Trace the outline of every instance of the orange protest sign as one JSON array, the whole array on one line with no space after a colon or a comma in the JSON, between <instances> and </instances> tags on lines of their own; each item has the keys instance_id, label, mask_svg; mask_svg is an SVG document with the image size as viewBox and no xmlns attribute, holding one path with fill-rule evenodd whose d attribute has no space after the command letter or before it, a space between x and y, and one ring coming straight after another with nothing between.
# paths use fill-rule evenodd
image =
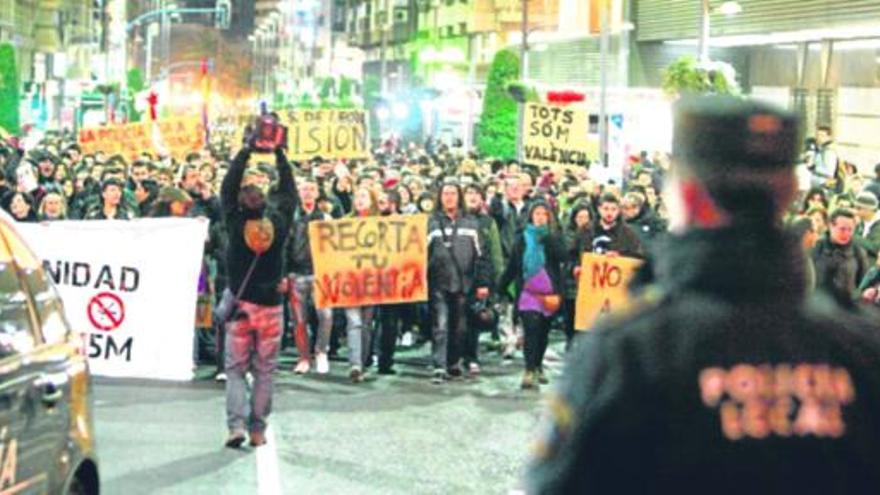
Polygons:
<instances>
[{"instance_id":1,"label":"orange protest sign","mask_svg":"<svg viewBox=\"0 0 880 495\"><path fill-rule=\"evenodd\" d=\"M118 154L130 159L145 151L157 154L168 154L179 159L191 152L201 150L204 146L205 131L201 119L195 117L173 119L157 122L147 122L120 124L80 129L78 140L84 154L91 154L101 151L108 155Z\"/></svg>"},{"instance_id":2,"label":"orange protest sign","mask_svg":"<svg viewBox=\"0 0 880 495\"><path fill-rule=\"evenodd\" d=\"M342 308L423 301L427 301L427 215L395 215L383 217L346 218L328 221L317 221L309 223L309 238L315 276L314 300L317 308Z\"/></svg>"},{"instance_id":3,"label":"orange protest sign","mask_svg":"<svg viewBox=\"0 0 880 495\"><path fill-rule=\"evenodd\" d=\"M603 314L625 309L629 303L627 291L627 286L642 262L636 259L620 257L611 257L589 253L584 253L582 257L576 304L575 323L575 328L579 330L589 330Z\"/></svg>"}]
</instances>

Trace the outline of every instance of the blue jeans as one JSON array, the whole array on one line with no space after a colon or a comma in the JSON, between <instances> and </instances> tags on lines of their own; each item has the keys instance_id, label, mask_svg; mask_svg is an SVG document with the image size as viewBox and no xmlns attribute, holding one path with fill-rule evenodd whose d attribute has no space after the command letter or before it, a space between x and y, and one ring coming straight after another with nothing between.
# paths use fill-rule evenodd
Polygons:
<instances>
[{"instance_id":1,"label":"blue jeans","mask_svg":"<svg viewBox=\"0 0 880 495\"><path fill-rule=\"evenodd\" d=\"M225 355L227 424L230 431L240 431L263 432L266 427L266 419L271 411L273 388L273 374L277 366L282 330L282 306L263 306L241 301L236 317L226 327ZM248 388L245 376L249 370L253 377L253 386L248 399Z\"/></svg>"},{"instance_id":2,"label":"blue jeans","mask_svg":"<svg viewBox=\"0 0 880 495\"><path fill-rule=\"evenodd\" d=\"M347 308L345 311L347 322L347 344L349 348L349 364L354 367L358 367L363 368L365 363L369 360L372 352L372 326L374 310L373 306L364 306L366 307Z\"/></svg>"}]
</instances>

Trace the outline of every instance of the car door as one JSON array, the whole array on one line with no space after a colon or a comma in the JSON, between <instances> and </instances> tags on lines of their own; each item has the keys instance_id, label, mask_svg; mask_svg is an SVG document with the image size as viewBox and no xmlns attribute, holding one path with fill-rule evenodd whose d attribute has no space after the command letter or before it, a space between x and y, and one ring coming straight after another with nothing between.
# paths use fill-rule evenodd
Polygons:
<instances>
[{"instance_id":1,"label":"car door","mask_svg":"<svg viewBox=\"0 0 880 495\"><path fill-rule=\"evenodd\" d=\"M32 355L38 344L34 329L35 321L30 299L17 274L8 251L3 253L2 239L0 239L0 443L2 447L0 462L0 493L45 493L49 491L49 473L46 467L46 451L39 425L43 406L39 388L41 373L40 365L32 361Z\"/></svg>"},{"instance_id":2,"label":"car door","mask_svg":"<svg viewBox=\"0 0 880 495\"><path fill-rule=\"evenodd\" d=\"M38 408L35 424L37 425L41 452L49 469L51 486L59 486L63 484L64 476L70 468L68 464L70 456L65 454L72 425L71 418L71 377L74 373L71 356L77 352L68 342L69 327L64 316L61 301L55 290L49 282L43 269L39 267L22 269L19 274L31 296L37 319L37 347L32 354L32 364L35 370L39 370L35 392L40 398L42 406Z\"/></svg>"}]
</instances>

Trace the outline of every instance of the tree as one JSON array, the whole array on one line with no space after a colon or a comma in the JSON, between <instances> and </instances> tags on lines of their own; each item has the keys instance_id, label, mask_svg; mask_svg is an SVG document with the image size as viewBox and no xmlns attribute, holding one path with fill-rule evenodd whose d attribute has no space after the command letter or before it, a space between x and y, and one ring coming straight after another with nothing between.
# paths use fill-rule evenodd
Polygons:
<instances>
[{"instance_id":1,"label":"tree","mask_svg":"<svg viewBox=\"0 0 880 495\"><path fill-rule=\"evenodd\" d=\"M128 71L127 75L128 101L125 103L128 105L128 109L127 113L131 122L140 122L142 116L142 112L138 112L135 108L135 103L136 95L145 89L145 83L142 71L138 68L133 68Z\"/></svg>"},{"instance_id":2,"label":"tree","mask_svg":"<svg viewBox=\"0 0 880 495\"><path fill-rule=\"evenodd\" d=\"M677 96L685 93L698 94L738 95L740 91L736 78L736 73L732 66L726 63L714 61L699 63L693 56L687 55L672 62L663 72L663 89L668 95Z\"/></svg>"},{"instance_id":3,"label":"tree","mask_svg":"<svg viewBox=\"0 0 880 495\"><path fill-rule=\"evenodd\" d=\"M16 61L16 56L15 49L11 43L2 43L0 46L0 126L10 133L17 134L20 132L20 118L19 114L20 94L20 86L19 73Z\"/></svg>"},{"instance_id":4,"label":"tree","mask_svg":"<svg viewBox=\"0 0 880 495\"><path fill-rule=\"evenodd\" d=\"M484 101L477 147L482 155L508 159L516 157L516 139L518 123L518 112L517 103L508 91L508 85L519 78L519 57L513 52L509 50L502 50L497 52L490 67Z\"/></svg>"}]
</instances>

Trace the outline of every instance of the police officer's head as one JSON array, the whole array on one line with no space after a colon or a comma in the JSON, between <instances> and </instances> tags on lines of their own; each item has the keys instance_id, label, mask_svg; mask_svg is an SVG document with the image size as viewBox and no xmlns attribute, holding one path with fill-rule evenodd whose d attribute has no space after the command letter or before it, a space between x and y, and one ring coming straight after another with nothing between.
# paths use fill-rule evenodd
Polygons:
<instances>
[{"instance_id":1,"label":"police officer's head","mask_svg":"<svg viewBox=\"0 0 880 495\"><path fill-rule=\"evenodd\" d=\"M744 222L770 225L776 223L794 196L797 186L794 170L800 139L799 121L795 116L770 105L731 97L708 96L681 99L676 105L673 144L673 165L667 191L671 228L679 231L689 227L708 228Z\"/></svg>"}]
</instances>

